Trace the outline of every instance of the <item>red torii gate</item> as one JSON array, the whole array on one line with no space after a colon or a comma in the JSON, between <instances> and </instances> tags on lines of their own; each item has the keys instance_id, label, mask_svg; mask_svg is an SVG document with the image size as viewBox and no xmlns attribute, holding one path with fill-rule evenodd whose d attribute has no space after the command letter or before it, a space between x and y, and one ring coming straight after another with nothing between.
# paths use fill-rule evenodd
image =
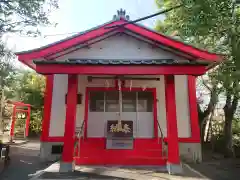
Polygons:
<instances>
[{"instance_id":1,"label":"red torii gate","mask_svg":"<svg viewBox=\"0 0 240 180\"><path fill-rule=\"evenodd\" d=\"M16 117L17 113L18 113L23 112L21 113L26 113L26 117L25 130L25 136L27 137L29 134L29 130L30 118L31 106L30 104L26 104L21 102L12 102L10 101L11 104L13 104L13 109L12 120L10 132L10 140L12 143L14 136L14 132L16 120ZM27 107L27 110L21 109L17 109L17 107Z\"/></svg>"}]
</instances>

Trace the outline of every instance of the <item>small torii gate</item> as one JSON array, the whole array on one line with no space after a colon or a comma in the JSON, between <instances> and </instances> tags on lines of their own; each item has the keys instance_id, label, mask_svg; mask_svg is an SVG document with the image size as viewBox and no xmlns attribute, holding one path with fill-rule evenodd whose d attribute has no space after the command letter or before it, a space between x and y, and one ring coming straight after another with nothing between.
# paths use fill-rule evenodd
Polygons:
<instances>
[{"instance_id":1,"label":"small torii gate","mask_svg":"<svg viewBox=\"0 0 240 180\"><path fill-rule=\"evenodd\" d=\"M25 137L28 137L29 133L30 118L31 106L30 104L26 104L21 102L11 102L9 103L13 104L13 110L11 126L10 133L10 142L13 142L14 136L15 124L17 119L17 115L21 113L24 113L26 118L25 125ZM26 108L28 109L23 109Z\"/></svg>"}]
</instances>

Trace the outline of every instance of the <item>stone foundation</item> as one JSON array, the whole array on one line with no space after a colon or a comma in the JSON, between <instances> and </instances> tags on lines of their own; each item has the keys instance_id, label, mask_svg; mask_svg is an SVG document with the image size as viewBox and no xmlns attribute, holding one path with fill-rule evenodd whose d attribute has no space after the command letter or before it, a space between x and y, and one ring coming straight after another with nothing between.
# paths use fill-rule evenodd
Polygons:
<instances>
[{"instance_id":1,"label":"stone foundation","mask_svg":"<svg viewBox=\"0 0 240 180\"><path fill-rule=\"evenodd\" d=\"M181 159L185 161L190 162L198 163L202 162L202 157L201 144L199 143L179 143L179 151Z\"/></svg>"},{"instance_id":2,"label":"stone foundation","mask_svg":"<svg viewBox=\"0 0 240 180\"><path fill-rule=\"evenodd\" d=\"M60 159L61 155L62 154L53 154L52 151L52 146L55 145L63 145L63 142L41 142L40 149L40 157L41 161L55 161Z\"/></svg>"}]
</instances>

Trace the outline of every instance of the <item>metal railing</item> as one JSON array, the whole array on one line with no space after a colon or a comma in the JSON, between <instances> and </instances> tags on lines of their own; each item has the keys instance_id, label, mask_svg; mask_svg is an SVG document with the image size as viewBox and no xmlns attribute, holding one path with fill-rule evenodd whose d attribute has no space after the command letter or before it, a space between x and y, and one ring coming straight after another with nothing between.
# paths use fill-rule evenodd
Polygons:
<instances>
[{"instance_id":1,"label":"metal railing","mask_svg":"<svg viewBox=\"0 0 240 180\"><path fill-rule=\"evenodd\" d=\"M162 152L161 150L162 156L163 157L165 157L166 159L167 155L167 144L168 143L164 142L164 136L159 122L157 121L159 131L160 129L161 139L161 146Z\"/></svg>"},{"instance_id":2,"label":"metal railing","mask_svg":"<svg viewBox=\"0 0 240 180\"><path fill-rule=\"evenodd\" d=\"M74 147L74 152L75 154L77 149L78 151L78 158L80 155L80 147L81 137L83 137L84 133L83 134L84 129L85 121L83 121L80 128L79 132L78 132L76 137L77 137Z\"/></svg>"}]
</instances>

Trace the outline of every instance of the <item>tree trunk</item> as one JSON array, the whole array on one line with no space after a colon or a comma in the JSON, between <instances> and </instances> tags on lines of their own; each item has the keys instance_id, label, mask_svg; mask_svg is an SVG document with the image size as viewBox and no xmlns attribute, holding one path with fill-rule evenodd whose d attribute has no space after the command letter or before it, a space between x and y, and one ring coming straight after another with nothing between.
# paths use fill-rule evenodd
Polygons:
<instances>
[{"instance_id":1,"label":"tree trunk","mask_svg":"<svg viewBox=\"0 0 240 180\"><path fill-rule=\"evenodd\" d=\"M228 90L226 98L226 103L224 107L225 120L224 127L224 156L227 157L234 157L234 152L232 136L232 124L235 112L237 108L238 102L239 97L235 95L234 96L232 99L231 91L230 93Z\"/></svg>"},{"instance_id":2,"label":"tree trunk","mask_svg":"<svg viewBox=\"0 0 240 180\"><path fill-rule=\"evenodd\" d=\"M224 156L227 157L234 157L233 141L232 140L232 125L233 117L230 115L225 115L224 133L224 139L225 147Z\"/></svg>"},{"instance_id":3,"label":"tree trunk","mask_svg":"<svg viewBox=\"0 0 240 180\"><path fill-rule=\"evenodd\" d=\"M206 122L209 116L212 112L214 112L216 104L217 104L218 100L218 95L216 91L216 88L212 88L211 92L210 93L210 100L208 104L206 109L203 112L201 109L199 103L197 107L198 107L198 113L199 123L201 135L201 142L203 145L204 141L204 134L206 126Z\"/></svg>"}]
</instances>

